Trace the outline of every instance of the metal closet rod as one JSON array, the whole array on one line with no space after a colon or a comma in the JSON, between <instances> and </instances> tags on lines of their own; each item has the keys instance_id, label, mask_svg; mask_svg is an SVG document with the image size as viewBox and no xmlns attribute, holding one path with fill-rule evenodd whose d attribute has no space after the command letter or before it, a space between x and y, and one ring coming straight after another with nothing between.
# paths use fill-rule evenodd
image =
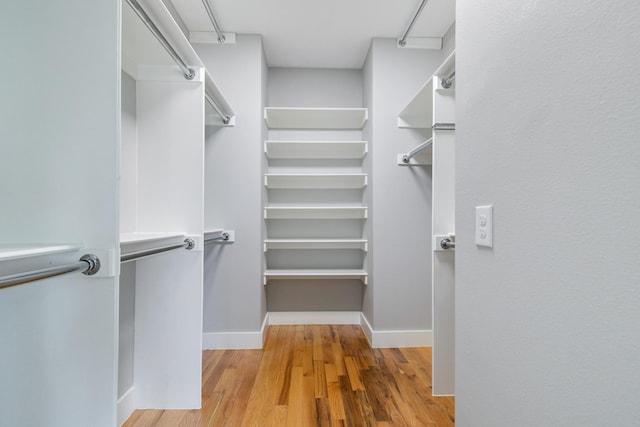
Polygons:
<instances>
[{"instance_id":1,"label":"metal closet rod","mask_svg":"<svg viewBox=\"0 0 640 427\"><path fill-rule=\"evenodd\" d=\"M56 276L81 270L84 275L95 275L100 269L100 261L98 257L92 254L86 254L80 258L79 262L36 270L0 277L0 288L4 288Z\"/></svg>"},{"instance_id":2,"label":"metal closet rod","mask_svg":"<svg viewBox=\"0 0 640 427\"><path fill-rule=\"evenodd\" d=\"M205 99L212 107L218 115L222 118L222 122L225 124L229 124L230 120L230 116L224 113L211 96L206 92L205 93Z\"/></svg>"},{"instance_id":3,"label":"metal closet rod","mask_svg":"<svg viewBox=\"0 0 640 427\"><path fill-rule=\"evenodd\" d=\"M452 85L455 80L455 71L454 71L447 77L442 79L441 82L442 87L446 89L449 89Z\"/></svg>"},{"instance_id":4,"label":"metal closet rod","mask_svg":"<svg viewBox=\"0 0 640 427\"><path fill-rule=\"evenodd\" d=\"M190 250L195 247L195 243L194 239L186 238L182 244L171 245L169 246L147 250L145 251L136 252L124 255L121 256L121 262L129 261L137 259L143 257L161 253L180 248L184 248Z\"/></svg>"},{"instance_id":5,"label":"metal closet rod","mask_svg":"<svg viewBox=\"0 0 640 427\"><path fill-rule=\"evenodd\" d=\"M189 67L167 40L148 15L141 7L137 0L126 0L128 3L145 25L162 45L177 64L183 72L186 79L191 81L195 76L195 71Z\"/></svg>"},{"instance_id":6,"label":"metal closet rod","mask_svg":"<svg viewBox=\"0 0 640 427\"><path fill-rule=\"evenodd\" d=\"M410 159L419 153L432 147L433 143L433 138L430 138L415 148L410 152L402 157L403 164L404 163L409 163Z\"/></svg>"},{"instance_id":7,"label":"metal closet rod","mask_svg":"<svg viewBox=\"0 0 640 427\"><path fill-rule=\"evenodd\" d=\"M230 239L230 235L228 232L224 232L221 236L216 237L208 239L207 239L203 242L208 243L219 241L227 241Z\"/></svg>"},{"instance_id":8,"label":"metal closet rod","mask_svg":"<svg viewBox=\"0 0 640 427\"><path fill-rule=\"evenodd\" d=\"M220 43L224 43L226 39L216 19L211 6L208 0L202 0L204 6L206 10L214 29L218 36L218 40Z\"/></svg>"},{"instance_id":9,"label":"metal closet rod","mask_svg":"<svg viewBox=\"0 0 640 427\"><path fill-rule=\"evenodd\" d=\"M409 24L402 36L398 42L400 46L405 46L406 44L406 39L409 33L417 20L428 0L422 0L420 5L417 10Z\"/></svg>"}]
</instances>

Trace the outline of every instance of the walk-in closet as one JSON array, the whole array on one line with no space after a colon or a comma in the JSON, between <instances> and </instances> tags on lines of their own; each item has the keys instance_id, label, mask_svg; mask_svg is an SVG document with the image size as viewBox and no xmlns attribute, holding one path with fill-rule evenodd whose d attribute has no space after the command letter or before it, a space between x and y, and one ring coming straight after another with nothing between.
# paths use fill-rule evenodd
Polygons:
<instances>
[{"instance_id":1,"label":"walk-in closet","mask_svg":"<svg viewBox=\"0 0 640 427\"><path fill-rule=\"evenodd\" d=\"M638 396L638 258L638 125L640 7L630 0L609 3L587 2L431 0L364 1L360 0L50 0L6 2L0 15L0 205L0 427L251 426L398 425L477 426L634 425L640 414L631 396Z\"/></svg>"}]
</instances>

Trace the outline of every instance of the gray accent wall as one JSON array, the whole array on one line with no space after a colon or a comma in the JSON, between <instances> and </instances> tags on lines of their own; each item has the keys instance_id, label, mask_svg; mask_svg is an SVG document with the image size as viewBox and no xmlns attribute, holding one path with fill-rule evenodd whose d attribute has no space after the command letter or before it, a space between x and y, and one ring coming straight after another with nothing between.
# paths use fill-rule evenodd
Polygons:
<instances>
[{"instance_id":1,"label":"gray accent wall","mask_svg":"<svg viewBox=\"0 0 640 427\"><path fill-rule=\"evenodd\" d=\"M638 42L640 38L640 3L629 0L610 2L521 2L458 0L457 7L456 256L456 425L462 427L539 426L637 426L640 415L640 225L640 92ZM476 247L474 240L476 205L493 204L493 249Z\"/></svg>"},{"instance_id":2,"label":"gray accent wall","mask_svg":"<svg viewBox=\"0 0 640 427\"><path fill-rule=\"evenodd\" d=\"M365 317L374 330L431 330L431 166L397 166L397 154L407 152L430 137L430 130L397 128L398 114L443 61L446 52L420 49L398 49L394 39L374 39L364 68L365 93L364 97L371 118L364 131L370 142L369 163L372 171L368 196L371 200L370 237L372 241L369 254L370 284L365 290L363 312Z\"/></svg>"},{"instance_id":3,"label":"gray accent wall","mask_svg":"<svg viewBox=\"0 0 640 427\"><path fill-rule=\"evenodd\" d=\"M264 305L264 289L262 283L262 152L264 91L263 87L265 68L261 37L252 35L237 35L236 45L198 44L194 47L236 113L236 125L232 127L219 127L207 126L205 140L205 228L222 228L235 231L235 243L206 245L204 256L204 332L259 332L265 316Z\"/></svg>"}]
</instances>

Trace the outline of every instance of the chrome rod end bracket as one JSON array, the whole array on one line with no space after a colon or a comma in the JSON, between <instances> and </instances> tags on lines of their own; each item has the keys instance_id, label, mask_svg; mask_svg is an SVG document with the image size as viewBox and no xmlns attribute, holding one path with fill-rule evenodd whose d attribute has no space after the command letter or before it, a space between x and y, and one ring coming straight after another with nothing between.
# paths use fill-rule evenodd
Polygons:
<instances>
[{"instance_id":1,"label":"chrome rod end bracket","mask_svg":"<svg viewBox=\"0 0 640 427\"><path fill-rule=\"evenodd\" d=\"M410 159L409 156L406 155L402 157L403 164L404 163L409 163Z\"/></svg>"},{"instance_id":2,"label":"chrome rod end bracket","mask_svg":"<svg viewBox=\"0 0 640 427\"><path fill-rule=\"evenodd\" d=\"M94 275L99 272L101 265L99 258L93 254L86 254L80 258L80 261L84 261L88 264L88 268L84 271L82 273L89 276Z\"/></svg>"},{"instance_id":3,"label":"chrome rod end bracket","mask_svg":"<svg viewBox=\"0 0 640 427\"><path fill-rule=\"evenodd\" d=\"M184 240L186 250L192 250L195 246L195 242L193 239L189 238L188 238Z\"/></svg>"},{"instance_id":4,"label":"chrome rod end bracket","mask_svg":"<svg viewBox=\"0 0 640 427\"><path fill-rule=\"evenodd\" d=\"M193 80L196 74L194 70L190 68L189 68L187 73L185 73L185 78L188 80Z\"/></svg>"}]
</instances>

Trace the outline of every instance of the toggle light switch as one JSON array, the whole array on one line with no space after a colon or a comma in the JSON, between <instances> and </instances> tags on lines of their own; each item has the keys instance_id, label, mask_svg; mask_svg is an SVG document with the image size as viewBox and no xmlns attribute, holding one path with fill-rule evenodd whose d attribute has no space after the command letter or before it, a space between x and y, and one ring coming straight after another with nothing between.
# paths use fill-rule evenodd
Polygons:
<instances>
[{"instance_id":1,"label":"toggle light switch","mask_svg":"<svg viewBox=\"0 0 640 427\"><path fill-rule=\"evenodd\" d=\"M490 205L486 206L476 206L476 213L475 241L477 246L489 247L493 247L492 231L493 225L493 207Z\"/></svg>"}]
</instances>

